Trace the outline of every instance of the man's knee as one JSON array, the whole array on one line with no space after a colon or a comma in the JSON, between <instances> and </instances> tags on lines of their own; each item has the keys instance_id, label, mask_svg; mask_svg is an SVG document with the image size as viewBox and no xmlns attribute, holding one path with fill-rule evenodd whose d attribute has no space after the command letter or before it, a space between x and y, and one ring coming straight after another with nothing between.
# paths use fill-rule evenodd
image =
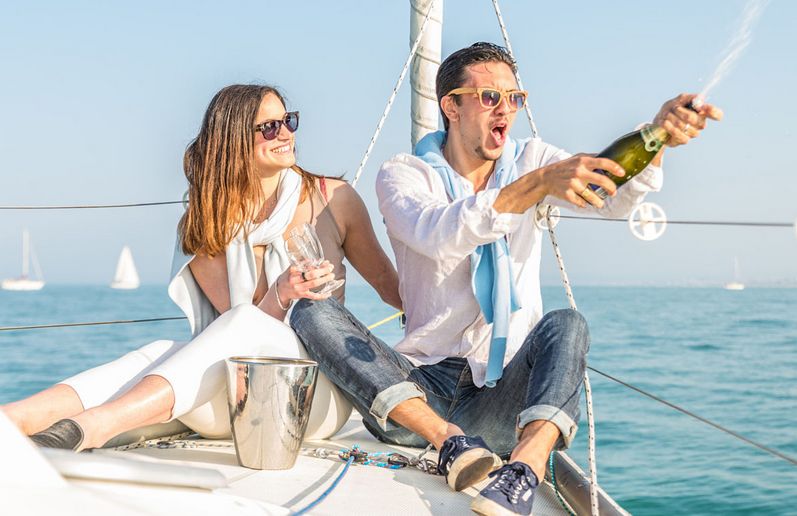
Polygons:
<instances>
[{"instance_id":1,"label":"man's knee","mask_svg":"<svg viewBox=\"0 0 797 516\"><path fill-rule=\"evenodd\" d=\"M547 330L555 332L558 336L556 342L569 348L576 354L586 354L589 348L589 330L587 322L583 315L578 311L571 309L561 309L550 312L544 316L542 323Z\"/></svg>"},{"instance_id":2,"label":"man's knee","mask_svg":"<svg viewBox=\"0 0 797 516\"><path fill-rule=\"evenodd\" d=\"M324 347L333 346L338 339L334 337L342 335L341 328L345 327L344 320L348 320L344 308L335 300L330 298L322 301L317 301L302 299L296 303L290 317L290 325L296 334L310 352L318 346Z\"/></svg>"},{"instance_id":3,"label":"man's knee","mask_svg":"<svg viewBox=\"0 0 797 516\"><path fill-rule=\"evenodd\" d=\"M576 310L567 308L552 311L545 315L544 320L547 319L553 324L558 326L572 328L577 331L584 332L588 332L588 325L586 320L582 314Z\"/></svg>"}]
</instances>

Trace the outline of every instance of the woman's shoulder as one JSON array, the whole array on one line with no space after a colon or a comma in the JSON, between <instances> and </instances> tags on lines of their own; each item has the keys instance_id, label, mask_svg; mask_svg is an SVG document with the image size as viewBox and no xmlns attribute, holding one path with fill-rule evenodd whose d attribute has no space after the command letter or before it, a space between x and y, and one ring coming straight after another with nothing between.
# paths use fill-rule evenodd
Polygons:
<instances>
[{"instance_id":1,"label":"woman's shoulder","mask_svg":"<svg viewBox=\"0 0 797 516\"><path fill-rule=\"evenodd\" d=\"M341 179L328 177L318 181L325 183L326 193L323 192L323 186L319 185L321 192L325 199L331 215L338 225L342 237L345 237L348 228L353 224L357 224L363 213L366 208L358 192L347 182Z\"/></svg>"},{"instance_id":2,"label":"woman's shoulder","mask_svg":"<svg viewBox=\"0 0 797 516\"><path fill-rule=\"evenodd\" d=\"M332 192L342 188L344 189L349 188L353 190L348 182L340 178L330 177L319 177L317 181L319 186L325 184L328 192Z\"/></svg>"},{"instance_id":3,"label":"woman's shoulder","mask_svg":"<svg viewBox=\"0 0 797 516\"><path fill-rule=\"evenodd\" d=\"M334 203L340 205L344 204L354 198L359 199L360 197L356 190L346 181L342 179L326 177L324 178L319 178L318 183L323 195L326 189L325 199L331 204Z\"/></svg>"}]
</instances>

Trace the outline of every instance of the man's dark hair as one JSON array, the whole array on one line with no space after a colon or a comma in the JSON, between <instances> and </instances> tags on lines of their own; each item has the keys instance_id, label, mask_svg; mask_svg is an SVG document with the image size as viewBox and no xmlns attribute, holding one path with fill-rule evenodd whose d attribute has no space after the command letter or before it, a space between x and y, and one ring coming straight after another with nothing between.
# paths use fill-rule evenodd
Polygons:
<instances>
[{"instance_id":1,"label":"man's dark hair","mask_svg":"<svg viewBox=\"0 0 797 516\"><path fill-rule=\"evenodd\" d=\"M466 79L464 70L471 64L486 62L502 62L506 64L516 73L517 66L515 61L504 47L489 42L477 42L470 46L459 50L451 54L441 63L436 76L436 93L439 107L442 99L447 93L463 85ZM441 108L445 131L449 129L449 121ZM453 100L459 104L459 99L456 95Z\"/></svg>"}]
</instances>

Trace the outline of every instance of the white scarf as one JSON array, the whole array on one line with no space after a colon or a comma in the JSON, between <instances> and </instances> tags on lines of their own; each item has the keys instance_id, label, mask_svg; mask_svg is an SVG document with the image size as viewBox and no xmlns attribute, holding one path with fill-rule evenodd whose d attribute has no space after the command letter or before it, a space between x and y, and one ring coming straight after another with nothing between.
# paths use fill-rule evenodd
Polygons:
<instances>
[{"instance_id":1,"label":"white scarf","mask_svg":"<svg viewBox=\"0 0 797 516\"><path fill-rule=\"evenodd\" d=\"M255 225L250 223L247 227L247 235L242 231L227 245L226 252L228 280L231 308L243 304L251 304L257 284L257 270L254 257L253 246L265 244L264 266L269 287L273 284L281 273L291 265L286 252L283 235L286 228L293 218L298 204L302 183L300 175L288 169L282 171L277 194L277 203L269 217L259 224Z\"/></svg>"}]
</instances>

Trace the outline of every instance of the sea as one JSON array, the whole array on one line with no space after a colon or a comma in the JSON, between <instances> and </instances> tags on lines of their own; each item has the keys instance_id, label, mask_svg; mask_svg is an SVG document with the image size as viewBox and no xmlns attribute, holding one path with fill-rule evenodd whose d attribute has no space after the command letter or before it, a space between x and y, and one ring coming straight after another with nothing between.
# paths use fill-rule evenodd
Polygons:
<instances>
[{"instance_id":1,"label":"sea","mask_svg":"<svg viewBox=\"0 0 797 516\"><path fill-rule=\"evenodd\" d=\"M729 292L720 288L574 287L578 307L590 323L591 339L589 364L596 369L690 411L793 458L797 456L797 289L750 289ZM598 483L625 509L636 515L700 514L715 515L756 514L797 514L797 467L601 375L591 371L596 426ZM186 320L29 330L0 331L0 403L26 397L70 375L115 358L150 341L163 338L184 339L189 336ZM145 286L133 291L118 291L98 286L47 286L41 292L0 292L0 327L72 322L127 320L182 316L166 295L166 286ZM393 314L368 286L349 285L346 305L367 325ZM581 428L569 453L586 471L586 411L582 405ZM545 311L568 306L561 286L543 288ZM374 330L387 344L395 344L403 333L395 320Z\"/></svg>"}]
</instances>

